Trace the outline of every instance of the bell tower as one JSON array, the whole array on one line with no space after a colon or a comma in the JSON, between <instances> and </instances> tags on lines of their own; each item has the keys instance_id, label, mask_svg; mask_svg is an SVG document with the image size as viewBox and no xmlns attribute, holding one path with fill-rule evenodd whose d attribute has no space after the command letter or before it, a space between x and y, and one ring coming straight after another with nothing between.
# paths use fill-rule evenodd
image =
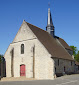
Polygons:
<instances>
[{"instance_id":1,"label":"bell tower","mask_svg":"<svg viewBox=\"0 0 79 85\"><path fill-rule=\"evenodd\" d=\"M54 30L54 26L52 20L51 11L50 13L50 8L48 8L48 17L46 29L47 32L54 37L55 37Z\"/></svg>"}]
</instances>

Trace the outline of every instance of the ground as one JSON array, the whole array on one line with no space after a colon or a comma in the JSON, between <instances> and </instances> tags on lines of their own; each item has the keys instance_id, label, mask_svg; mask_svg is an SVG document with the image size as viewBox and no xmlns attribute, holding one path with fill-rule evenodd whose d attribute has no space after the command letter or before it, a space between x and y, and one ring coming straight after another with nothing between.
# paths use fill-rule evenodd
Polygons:
<instances>
[{"instance_id":1,"label":"ground","mask_svg":"<svg viewBox=\"0 0 79 85\"><path fill-rule=\"evenodd\" d=\"M10 81L4 82L0 82L0 85L79 85L79 74L75 75L73 75L65 76L57 78L54 80L35 80L33 81L29 80L25 81L14 81L12 82L13 81L8 82Z\"/></svg>"}]
</instances>

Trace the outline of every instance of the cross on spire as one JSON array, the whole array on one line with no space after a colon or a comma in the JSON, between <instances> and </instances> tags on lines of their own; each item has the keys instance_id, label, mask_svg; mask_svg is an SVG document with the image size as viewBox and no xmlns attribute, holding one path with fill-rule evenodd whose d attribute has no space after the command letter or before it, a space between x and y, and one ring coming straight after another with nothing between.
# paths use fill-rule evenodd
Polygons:
<instances>
[{"instance_id":1,"label":"cross on spire","mask_svg":"<svg viewBox=\"0 0 79 85\"><path fill-rule=\"evenodd\" d=\"M48 6L50 9L50 2L48 2Z\"/></svg>"}]
</instances>

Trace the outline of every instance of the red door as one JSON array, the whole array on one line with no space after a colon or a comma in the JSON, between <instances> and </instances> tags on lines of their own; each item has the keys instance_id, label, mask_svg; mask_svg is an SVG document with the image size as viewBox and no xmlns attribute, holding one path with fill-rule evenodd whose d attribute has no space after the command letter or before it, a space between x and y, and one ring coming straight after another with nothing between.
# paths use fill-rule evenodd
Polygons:
<instances>
[{"instance_id":1,"label":"red door","mask_svg":"<svg viewBox=\"0 0 79 85\"><path fill-rule=\"evenodd\" d=\"M25 76L25 65L21 65L20 68L20 76Z\"/></svg>"}]
</instances>

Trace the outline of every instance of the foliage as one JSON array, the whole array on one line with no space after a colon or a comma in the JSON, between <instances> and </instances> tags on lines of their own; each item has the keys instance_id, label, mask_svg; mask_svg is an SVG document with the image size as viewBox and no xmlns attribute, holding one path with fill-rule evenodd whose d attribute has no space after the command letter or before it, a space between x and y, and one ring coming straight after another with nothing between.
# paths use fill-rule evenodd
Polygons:
<instances>
[{"instance_id":1,"label":"foliage","mask_svg":"<svg viewBox=\"0 0 79 85\"><path fill-rule=\"evenodd\" d=\"M73 52L73 53L75 60L79 62L79 50L78 52L77 47L73 46L69 46L72 48Z\"/></svg>"},{"instance_id":2,"label":"foliage","mask_svg":"<svg viewBox=\"0 0 79 85\"><path fill-rule=\"evenodd\" d=\"M69 46L71 47L73 51L73 55L76 56L77 52L77 47L73 46Z\"/></svg>"},{"instance_id":3,"label":"foliage","mask_svg":"<svg viewBox=\"0 0 79 85\"><path fill-rule=\"evenodd\" d=\"M79 62L79 50L76 55L75 59Z\"/></svg>"},{"instance_id":4,"label":"foliage","mask_svg":"<svg viewBox=\"0 0 79 85\"><path fill-rule=\"evenodd\" d=\"M3 55L0 54L0 63L2 61Z\"/></svg>"}]
</instances>

